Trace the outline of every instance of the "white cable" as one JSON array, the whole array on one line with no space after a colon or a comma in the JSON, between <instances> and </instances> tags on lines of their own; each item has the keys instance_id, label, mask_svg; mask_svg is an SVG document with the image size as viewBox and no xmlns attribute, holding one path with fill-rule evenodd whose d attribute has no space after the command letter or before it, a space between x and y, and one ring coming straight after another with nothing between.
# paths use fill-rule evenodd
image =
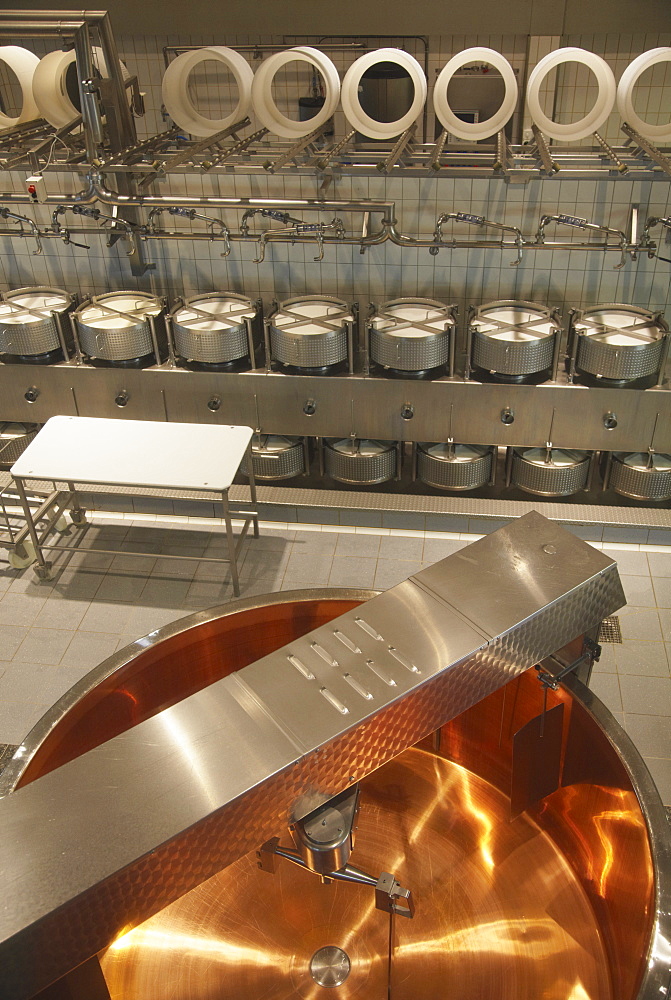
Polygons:
<instances>
[{"instance_id":1,"label":"white cable","mask_svg":"<svg viewBox=\"0 0 671 1000\"><path fill-rule=\"evenodd\" d=\"M348 121L358 132L374 139L383 140L392 138L402 133L416 121L422 111L427 95L427 82L423 69L417 60L407 52L393 48L383 48L359 57L349 68L344 78L342 86L342 106ZM365 112L360 103L359 96L360 81L365 72L374 65L390 61L400 66L410 75L414 89L413 101L409 110L405 115L393 122L381 122L373 119Z\"/></svg>"},{"instance_id":2,"label":"white cable","mask_svg":"<svg viewBox=\"0 0 671 1000\"><path fill-rule=\"evenodd\" d=\"M506 124L514 112L518 95L518 88L515 74L508 60L500 53L492 49L484 47L471 47L456 55L444 66L436 81L433 96L434 110L443 127L457 138L474 141L485 139L499 132ZM495 114L485 121L477 123L467 123L456 117L449 104L447 94L450 81L457 70L466 65L475 62L485 62L499 70L505 86L505 92L501 106Z\"/></svg>"},{"instance_id":3,"label":"white cable","mask_svg":"<svg viewBox=\"0 0 671 1000\"><path fill-rule=\"evenodd\" d=\"M69 67L76 62L75 50L66 51L56 50L49 53L40 60L35 72L32 84L33 96L42 117L55 127L59 128L66 125L80 113L71 101L67 91L67 79ZM103 77L108 75L104 54L100 47L94 46L92 49L93 63ZM128 79L130 75L124 64L120 60L120 66L124 80Z\"/></svg>"},{"instance_id":4,"label":"white cable","mask_svg":"<svg viewBox=\"0 0 671 1000\"><path fill-rule=\"evenodd\" d=\"M567 47L558 49L542 58L530 74L527 89L527 102L532 119L541 131L552 138L571 142L585 138L599 129L606 120L612 109L615 100L616 90L615 78L612 71L604 59L594 53L575 47ZM540 101L540 88L548 73L554 68L565 62L577 62L589 68L596 76L598 91L594 105L588 114L576 122L565 124L556 123L544 114Z\"/></svg>"},{"instance_id":5,"label":"white cable","mask_svg":"<svg viewBox=\"0 0 671 1000\"><path fill-rule=\"evenodd\" d=\"M33 98L32 87L33 76L40 61L38 57L28 50L18 46L11 45L7 46L0 46L0 61L4 62L14 73L18 79L22 94L22 107L18 116L12 117L0 112L0 128L8 128L39 117L39 110Z\"/></svg>"},{"instance_id":6,"label":"white cable","mask_svg":"<svg viewBox=\"0 0 671 1000\"><path fill-rule=\"evenodd\" d=\"M340 94L340 82L337 70L333 62L319 50L306 46L300 46L274 54L262 62L255 74L252 86L252 100L255 113L260 122L274 134L287 139L295 139L305 136L329 120L337 108ZM272 85L277 72L287 64L295 61L308 63L319 71L324 81L325 93L323 106L315 116L305 121L298 121L287 117L279 111L272 95Z\"/></svg>"},{"instance_id":7,"label":"white cable","mask_svg":"<svg viewBox=\"0 0 671 1000\"><path fill-rule=\"evenodd\" d=\"M658 141L668 141L671 137L671 121L661 125L653 125L646 122L637 115L633 106L633 91L641 75L649 68L662 62L671 61L671 47L660 47L648 51L634 59L624 71L617 88L617 106L622 119L645 138Z\"/></svg>"},{"instance_id":8,"label":"white cable","mask_svg":"<svg viewBox=\"0 0 671 1000\"><path fill-rule=\"evenodd\" d=\"M225 46L209 46L183 53L175 58L165 72L162 83L162 95L164 104L170 116L180 128L192 135L206 137L224 129L245 117L249 111L251 100L251 90L254 74L249 64L239 53ZM189 77L196 66L206 61L213 61L223 64L234 76L238 90L238 102L230 114L220 119L211 119L201 114L196 108L189 95L188 88Z\"/></svg>"}]
</instances>

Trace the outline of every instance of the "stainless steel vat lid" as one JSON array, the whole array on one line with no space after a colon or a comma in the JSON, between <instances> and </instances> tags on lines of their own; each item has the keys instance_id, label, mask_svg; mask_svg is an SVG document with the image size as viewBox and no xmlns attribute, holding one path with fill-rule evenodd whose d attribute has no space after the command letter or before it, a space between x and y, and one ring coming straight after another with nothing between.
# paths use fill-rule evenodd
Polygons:
<instances>
[{"instance_id":1,"label":"stainless steel vat lid","mask_svg":"<svg viewBox=\"0 0 671 1000\"><path fill-rule=\"evenodd\" d=\"M135 327L149 316L156 316L162 311L162 303L157 297L142 292L120 291L93 297L76 312L78 321L87 327L104 330L123 330Z\"/></svg>"},{"instance_id":2,"label":"stainless steel vat lid","mask_svg":"<svg viewBox=\"0 0 671 1000\"><path fill-rule=\"evenodd\" d=\"M51 319L51 312L63 312L71 305L72 297L69 293L59 289L44 287L34 287L17 289L3 294L0 304L0 325L5 326L19 324L23 325L37 323Z\"/></svg>"},{"instance_id":3,"label":"stainless steel vat lid","mask_svg":"<svg viewBox=\"0 0 671 1000\"><path fill-rule=\"evenodd\" d=\"M471 322L472 328L480 334L492 339L513 342L525 342L544 339L554 335L558 328L556 321L552 318L548 310L542 306L524 302L496 302L479 307Z\"/></svg>"},{"instance_id":4,"label":"stainless steel vat lid","mask_svg":"<svg viewBox=\"0 0 671 1000\"><path fill-rule=\"evenodd\" d=\"M280 435L260 435L254 437L252 441L252 449L255 454L278 454L289 450L302 443L300 438Z\"/></svg>"},{"instance_id":5,"label":"stainless steel vat lid","mask_svg":"<svg viewBox=\"0 0 671 1000\"><path fill-rule=\"evenodd\" d=\"M671 455L655 453L651 455L648 453L615 453L613 457L624 465L639 473L648 473L671 472Z\"/></svg>"},{"instance_id":6,"label":"stainless steel vat lid","mask_svg":"<svg viewBox=\"0 0 671 1000\"><path fill-rule=\"evenodd\" d=\"M405 338L421 338L444 332L446 326L454 326L454 317L446 306L436 301L419 299L399 299L387 302L381 305L377 314L371 320L371 325L377 330L387 335Z\"/></svg>"},{"instance_id":7,"label":"stainless steel vat lid","mask_svg":"<svg viewBox=\"0 0 671 1000\"><path fill-rule=\"evenodd\" d=\"M664 328L650 312L625 306L614 305L585 311L576 322L576 330L581 334L595 341L614 346L639 347L654 343L663 338L666 332Z\"/></svg>"},{"instance_id":8,"label":"stainless steel vat lid","mask_svg":"<svg viewBox=\"0 0 671 1000\"><path fill-rule=\"evenodd\" d=\"M297 336L317 336L340 331L344 323L353 322L353 316L347 303L334 298L315 296L304 296L286 300L280 304L278 310L271 319L272 325L285 333Z\"/></svg>"},{"instance_id":9,"label":"stainless steel vat lid","mask_svg":"<svg viewBox=\"0 0 671 1000\"><path fill-rule=\"evenodd\" d=\"M242 296L214 293L193 297L187 300L171 314L175 323L194 332L215 332L238 328L246 319L255 317L256 309L250 300Z\"/></svg>"},{"instance_id":10,"label":"stainless steel vat lid","mask_svg":"<svg viewBox=\"0 0 671 1000\"><path fill-rule=\"evenodd\" d=\"M373 457L388 452L394 448L394 443L385 441L364 439L352 439L348 438L338 440L328 439L326 443L333 450L348 457Z\"/></svg>"},{"instance_id":11,"label":"stainless steel vat lid","mask_svg":"<svg viewBox=\"0 0 671 1000\"><path fill-rule=\"evenodd\" d=\"M417 444L421 450L432 458L444 462L465 464L477 461L486 456L490 451L490 446L465 444L455 444L451 446L447 443L439 443L421 442Z\"/></svg>"},{"instance_id":12,"label":"stainless steel vat lid","mask_svg":"<svg viewBox=\"0 0 671 1000\"><path fill-rule=\"evenodd\" d=\"M546 448L527 448L525 449L516 449L516 454L524 461L532 465L545 467L562 468L571 468L579 465L589 458L588 453L584 451L554 448L550 449L549 455Z\"/></svg>"}]
</instances>

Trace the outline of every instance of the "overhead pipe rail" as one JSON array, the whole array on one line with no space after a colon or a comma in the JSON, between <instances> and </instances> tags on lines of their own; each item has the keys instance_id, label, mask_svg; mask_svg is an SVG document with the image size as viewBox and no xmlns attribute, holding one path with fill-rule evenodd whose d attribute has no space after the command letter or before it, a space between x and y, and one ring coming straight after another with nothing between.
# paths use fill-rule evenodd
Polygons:
<instances>
[{"instance_id":1,"label":"overhead pipe rail","mask_svg":"<svg viewBox=\"0 0 671 1000\"><path fill-rule=\"evenodd\" d=\"M515 252L511 266L520 265L524 251L553 250L620 253L619 269L643 251L650 257L657 257L657 244L650 238L650 229L658 224L671 229L671 220L650 218L639 239L628 239L624 232L569 215L542 215L535 236L526 239L518 228L459 211L440 214L431 237L409 236L398 229L394 202L377 200L353 201L302 199L279 199L137 195L124 195L108 189L99 173L91 172L88 187L64 204L62 195L46 197L41 204L56 204L50 228L40 229L34 221L6 206L0 206L0 217L19 222L19 229L0 229L0 237L35 238L37 245L36 253L42 253L42 240L55 237L72 244L71 234L90 235L106 231L108 247L121 237L128 242L128 256L135 254L137 241L160 240L223 241L225 258L231 253L231 242L257 242L259 250L257 262L263 261L268 242L317 243L318 251L315 261L323 260L325 245L358 245L362 250L388 241L403 248L427 249L434 257L440 250L481 249ZM443 228L448 221L512 233L512 240L445 238ZM545 238L545 227L552 222L587 232L604 233L604 241L550 241ZM158 229L155 221L164 212L190 221L201 220L207 225L204 231ZM234 232L221 218L211 218L197 211L200 207L243 211L239 232ZM100 229L62 227L57 219L67 211L102 222ZM365 223L360 235L348 235L341 213L363 214ZM258 215L284 224L282 229L267 229L259 233L250 233L250 219ZM119 217L116 211L122 209L150 209L146 224ZM338 213L328 222L306 222L290 214L299 211L305 213ZM1 200L11 205L31 203L30 195L1 195ZM380 214L379 229L370 232L370 213ZM105 215L97 208L88 207L99 201L112 209L112 215Z\"/></svg>"}]
</instances>

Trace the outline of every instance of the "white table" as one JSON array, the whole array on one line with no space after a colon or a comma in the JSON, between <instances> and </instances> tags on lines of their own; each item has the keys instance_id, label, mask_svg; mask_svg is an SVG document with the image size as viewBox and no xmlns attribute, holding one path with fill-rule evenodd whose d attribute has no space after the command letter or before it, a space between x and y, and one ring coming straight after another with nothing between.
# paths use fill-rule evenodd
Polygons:
<instances>
[{"instance_id":1,"label":"white table","mask_svg":"<svg viewBox=\"0 0 671 1000\"><path fill-rule=\"evenodd\" d=\"M258 514L246 511L242 532L237 545L233 534L228 491L246 453L252 505L257 503L250 447L253 430L245 426L211 425L66 416L56 416L49 419L10 470L26 516L26 532L34 544L38 576L48 580L51 568L43 553L44 548L78 549L76 545L44 545L50 526L38 534L37 520L53 509L52 524L67 507L75 524L85 524L85 512L78 500L75 483L88 483L98 485L143 487L217 493L221 495L228 543L228 560L207 557L207 561L230 561L234 593L240 595L237 554L251 522L258 538ZM68 484L68 491L56 489L37 513L32 511L26 495L25 480L38 479ZM98 550L120 555L119 550Z\"/></svg>"}]
</instances>

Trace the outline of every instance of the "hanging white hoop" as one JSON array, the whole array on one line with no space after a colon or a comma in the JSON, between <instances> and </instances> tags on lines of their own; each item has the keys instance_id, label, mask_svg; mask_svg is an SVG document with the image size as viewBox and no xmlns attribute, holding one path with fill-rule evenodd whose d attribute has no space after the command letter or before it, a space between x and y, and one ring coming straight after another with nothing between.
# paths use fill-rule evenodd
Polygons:
<instances>
[{"instance_id":1,"label":"hanging white hoop","mask_svg":"<svg viewBox=\"0 0 671 1000\"><path fill-rule=\"evenodd\" d=\"M427 93L427 82L423 69L417 60L407 52L393 48L383 48L359 57L348 70L342 83L342 106L347 119L354 128L362 134L378 140L390 139L402 133L417 120L425 104ZM373 66L385 62L396 63L410 75L414 89L413 101L407 113L394 122L381 122L371 118L362 108L359 98L360 81L365 72Z\"/></svg>"},{"instance_id":2,"label":"hanging white hoop","mask_svg":"<svg viewBox=\"0 0 671 1000\"><path fill-rule=\"evenodd\" d=\"M577 47L565 47L548 54L539 62L530 75L527 90L527 102L532 119L541 131L552 138L570 142L582 139L598 130L606 120L612 109L616 93L615 79L612 71L606 62L596 54ZM590 112L581 119L572 123L560 124L547 117L542 109L540 99L540 88L548 73L554 68L565 62L577 62L589 68L596 77L598 89L596 100Z\"/></svg>"},{"instance_id":3,"label":"hanging white hoop","mask_svg":"<svg viewBox=\"0 0 671 1000\"><path fill-rule=\"evenodd\" d=\"M514 112L518 96L518 88L515 74L509 62L501 53L486 47L473 47L465 50L452 58L443 68L436 81L433 94L433 104L436 115L445 129L457 138L474 141L485 139L499 132L509 120ZM464 122L455 115L449 104L447 95L449 83L457 70L468 64L483 62L490 64L500 72L505 88L503 100L497 112L485 121L477 123Z\"/></svg>"}]
</instances>

